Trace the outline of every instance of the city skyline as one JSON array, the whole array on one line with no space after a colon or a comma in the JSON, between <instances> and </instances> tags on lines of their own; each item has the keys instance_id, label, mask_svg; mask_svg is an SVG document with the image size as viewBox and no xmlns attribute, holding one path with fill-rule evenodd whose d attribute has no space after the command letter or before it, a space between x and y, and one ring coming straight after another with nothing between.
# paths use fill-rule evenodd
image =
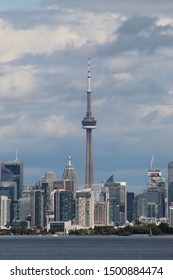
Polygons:
<instances>
[{"instance_id":1,"label":"city skyline","mask_svg":"<svg viewBox=\"0 0 173 280\"><path fill-rule=\"evenodd\" d=\"M97 131L94 135L93 144L94 156L94 183L99 184L114 173L115 181L127 181L127 190L139 193L145 188L148 182L147 172L152 155L156 156L152 167L161 169L163 177L167 177L167 165L173 158L171 147L173 137L172 126L172 120L173 112L172 108L173 96L172 73L172 49L173 37L172 30L173 22L172 1L140 1L132 0L130 6L128 1L110 1L105 5L104 1L99 1L99 7L95 0L89 5L78 0L70 1L30 1L26 3L6 0L0 6L1 69L0 82L1 86L0 97L1 102L0 133L1 144L0 153L0 160L15 160L15 149L18 148L20 160L24 161L24 184L33 184L48 170L55 171L60 180L68 156L72 155L72 160L79 179L79 185L84 185L85 179L85 136L81 128L81 122L86 106L86 66L88 57L91 57L92 85L93 96L92 103L94 115L98 121Z\"/></svg>"}]
</instances>

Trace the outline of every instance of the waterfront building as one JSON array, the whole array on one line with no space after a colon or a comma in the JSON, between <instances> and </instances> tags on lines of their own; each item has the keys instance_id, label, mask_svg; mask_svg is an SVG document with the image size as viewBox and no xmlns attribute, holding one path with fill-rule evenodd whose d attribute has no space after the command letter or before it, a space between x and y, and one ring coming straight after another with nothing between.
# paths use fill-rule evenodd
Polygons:
<instances>
[{"instance_id":1,"label":"waterfront building","mask_svg":"<svg viewBox=\"0 0 173 280\"><path fill-rule=\"evenodd\" d=\"M152 169L150 168L148 172L149 180L148 188L146 192L147 204L147 217L160 218L165 217L166 215L166 193L165 180L162 178L162 174L160 170L158 169Z\"/></svg>"},{"instance_id":2,"label":"waterfront building","mask_svg":"<svg viewBox=\"0 0 173 280\"><path fill-rule=\"evenodd\" d=\"M142 217L147 217L147 199L145 194L138 194L140 195L136 195L133 201L133 221L135 222L139 220L141 216Z\"/></svg>"},{"instance_id":3,"label":"waterfront building","mask_svg":"<svg viewBox=\"0 0 173 280\"><path fill-rule=\"evenodd\" d=\"M127 221L131 223L133 220L133 207L134 193L132 192L127 192Z\"/></svg>"},{"instance_id":4,"label":"waterfront building","mask_svg":"<svg viewBox=\"0 0 173 280\"><path fill-rule=\"evenodd\" d=\"M94 223L97 227L97 225L101 226L105 226L109 225L109 214L108 201L96 201L94 207Z\"/></svg>"},{"instance_id":5,"label":"waterfront building","mask_svg":"<svg viewBox=\"0 0 173 280\"><path fill-rule=\"evenodd\" d=\"M3 228L10 224L10 201L7 196L0 196L0 228Z\"/></svg>"},{"instance_id":6,"label":"waterfront building","mask_svg":"<svg viewBox=\"0 0 173 280\"><path fill-rule=\"evenodd\" d=\"M14 200L16 201L11 201L10 208L10 224L11 226L15 226L16 224L19 220L19 211L20 213L19 204L19 200Z\"/></svg>"},{"instance_id":7,"label":"waterfront building","mask_svg":"<svg viewBox=\"0 0 173 280\"><path fill-rule=\"evenodd\" d=\"M55 191L54 192L54 220L57 221L72 221L75 217L74 201L73 197L73 193L69 191L61 190L57 190Z\"/></svg>"},{"instance_id":8,"label":"waterfront building","mask_svg":"<svg viewBox=\"0 0 173 280\"><path fill-rule=\"evenodd\" d=\"M70 229L74 229L72 225L71 226L71 221L50 221L48 225L48 232L50 229L50 232L55 233L57 233L59 235L64 235L68 234Z\"/></svg>"},{"instance_id":9,"label":"waterfront building","mask_svg":"<svg viewBox=\"0 0 173 280\"><path fill-rule=\"evenodd\" d=\"M109 213L109 224L116 225L125 225L127 220L127 210L126 191L126 183L124 182L114 182L113 177L112 175L106 182L104 186L104 187L108 189L108 193Z\"/></svg>"},{"instance_id":10,"label":"waterfront building","mask_svg":"<svg viewBox=\"0 0 173 280\"><path fill-rule=\"evenodd\" d=\"M31 197L23 197L19 199L19 220L22 221L28 220L29 217L31 217Z\"/></svg>"},{"instance_id":11,"label":"waterfront building","mask_svg":"<svg viewBox=\"0 0 173 280\"><path fill-rule=\"evenodd\" d=\"M44 219L45 215L44 206L44 191L39 189L36 189L31 191L31 226L34 227L43 227L44 225Z\"/></svg>"},{"instance_id":12,"label":"waterfront building","mask_svg":"<svg viewBox=\"0 0 173 280\"><path fill-rule=\"evenodd\" d=\"M170 161L168 164L168 207L172 205L171 204L173 201L173 161Z\"/></svg>"},{"instance_id":13,"label":"waterfront building","mask_svg":"<svg viewBox=\"0 0 173 280\"><path fill-rule=\"evenodd\" d=\"M173 227L173 201L169 207L169 226Z\"/></svg>"},{"instance_id":14,"label":"waterfront building","mask_svg":"<svg viewBox=\"0 0 173 280\"><path fill-rule=\"evenodd\" d=\"M90 58L88 61L88 80L87 99L87 111L85 116L82 121L82 125L83 129L86 129L86 161L85 180L85 188L87 189L91 189L93 192L94 186L93 167L93 162L92 143L92 130L96 128L96 121L94 117L92 116L91 107L91 79L90 62Z\"/></svg>"},{"instance_id":15,"label":"waterfront building","mask_svg":"<svg viewBox=\"0 0 173 280\"><path fill-rule=\"evenodd\" d=\"M78 190L76 193L76 224L82 227L93 227L94 225L94 194L92 190L88 188L83 190Z\"/></svg>"},{"instance_id":16,"label":"waterfront building","mask_svg":"<svg viewBox=\"0 0 173 280\"><path fill-rule=\"evenodd\" d=\"M165 203L166 195L166 191L165 187L161 188L159 187L155 187L157 188L148 188L146 193L147 201L147 217L160 218L165 217L166 215L166 201Z\"/></svg>"}]
</instances>

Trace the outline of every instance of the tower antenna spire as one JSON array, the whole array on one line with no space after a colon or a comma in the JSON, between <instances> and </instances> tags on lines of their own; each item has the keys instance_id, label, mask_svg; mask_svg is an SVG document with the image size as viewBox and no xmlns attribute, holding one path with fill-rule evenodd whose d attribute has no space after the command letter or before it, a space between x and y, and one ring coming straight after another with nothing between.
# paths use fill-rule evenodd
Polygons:
<instances>
[{"instance_id":1,"label":"tower antenna spire","mask_svg":"<svg viewBox=\"0 0 173 280\"><path fill-rule=\"evenodd\" d=\"M89 56L88 61L88 88L87 92L91 92L91 61Z\"/></svg>"},{"instance_id":2,"label":"tower antenna spire","mask_svg":"<svg viewBox=\"0 0 173 280\"><path fill-rule=\"evenodd\" d=\"M71 163L71 156L68 156L68 164L70 167Z\"/></svg>"}]
</instances>

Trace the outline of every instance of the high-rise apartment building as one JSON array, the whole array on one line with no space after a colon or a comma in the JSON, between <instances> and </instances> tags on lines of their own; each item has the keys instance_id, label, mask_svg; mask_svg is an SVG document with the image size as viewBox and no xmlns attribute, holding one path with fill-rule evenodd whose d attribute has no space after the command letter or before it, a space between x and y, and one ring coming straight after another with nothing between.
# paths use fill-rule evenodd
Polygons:
<instances>
[{"instance_id":1,"label":"high-rise apartment building","mask_svg":"<svg viewBox=\"0 0 173 280\"><path fill-rule=\"evenodd\" d=\"M109 214L108 201L96 201L94 207L94 224L97 225L101 226L105 226L109 225Z\"/></svg>"},{"instance_id":2,"label":"high-rise apartment building","mask_svg":"<svg viewBox=\"0 0 173 280\"><path fill-rule=\"evenodd\" d=\"M108 193L109 213L109 224L116 225L125 225L127 220L127 210L126 191L126 183L124 182L114 182L113 177L112 175L106 182L104 186L108 189Z\"/></svg>"},{"instance_id":3,"label":"high-rise apartment building","mask_svg":"<svg viewBox=\"0 0 173 280\"><path fill-rule=\"evenodd\" d=\"M56 190L54 193L54 220L57 221L70 221L74 220L75 216L74 201L73 197L73 193L69 191L61 190Z\"/></svg>"},{"instance_id":4,"label":"high-rise apartment building","mask_svg":"<svg viewBox=\"0 0 173 280\"><path fill-rule=\"evenodd\" d=\"M45 215L44 206L44 191L42 190L36 189L31 191L31 226L34 227L44 227L44 219Z\"/></svg>"},{"instance_id":5,"label":"high-rise apartment building","mask_svg":"<svg viewBox=\"0 0 173 280\"><path fill-rule=\"evenodd\" d=\"M78 190L76 193L76 224L83 227L93 227L94 225L94 198L93 191L90 190L92 189L85 189L83 190Z\"/></svg>"},{"instance_id":6,"label":"high-rise apartment building","mask_svg":"<svg viewBox=\"0 0 173 280\"><path fill-rule=\"evenodd\" d=\"M7 224L8 226L10 222L10 201L7 196L0 196L0 228L4 228Z\"/></svg>"},{"instance_id":7,"label":"high-rise apartment building","mask_svg":"<svg viewBox=\"0 0 173 280\"><path fill-rule=\"evenodd\" d=\"M30 216L31 218L31 197L23 197L19 199L19 219L20 221L24 221L28 219Z\"/></svg>"}]
</instances>

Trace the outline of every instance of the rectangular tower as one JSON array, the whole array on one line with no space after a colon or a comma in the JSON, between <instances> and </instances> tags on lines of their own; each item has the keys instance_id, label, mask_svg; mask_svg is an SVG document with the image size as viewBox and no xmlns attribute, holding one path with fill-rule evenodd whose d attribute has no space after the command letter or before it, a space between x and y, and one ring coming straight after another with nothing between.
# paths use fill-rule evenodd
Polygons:
<instances>
[{"instance_id":1,"label":"rectangular tower","mask_svg":"<svg viewBox=\"0 0 173 280\"><path fill-rule=\"evenodd\" d=\"M168 207L172 205L171 204L173 201L173 161L170 161L168 164Z\"/></svg>"},{"instance_id":2,"label":"rectangular tower","mask_svg":"<svg viewBox=\"0 0 173 280\"><path fill-rule=\"evenodd\" d=\"M84 227L93 227L94 225L94 198L92 193L94 193L89 189L85 189L76 192L76 221L77 225Z\"/></svg>"},{"instance_id":3,"label":"rectangular tower","mask_svg":"<svg viewBox=\"0 0 173 280\"><path fill-rule=\"evenodd\" d=\"M14 161L3 161L1 164L4 168L1 167L1 181L3 178L3 172L7 172L8 169L10 172L10 176L11 176L13 181L16 182L17 186L17 199L21 197L22 197L23 183L23 162L17 159Z\"/></svg>"}]
</instances>

